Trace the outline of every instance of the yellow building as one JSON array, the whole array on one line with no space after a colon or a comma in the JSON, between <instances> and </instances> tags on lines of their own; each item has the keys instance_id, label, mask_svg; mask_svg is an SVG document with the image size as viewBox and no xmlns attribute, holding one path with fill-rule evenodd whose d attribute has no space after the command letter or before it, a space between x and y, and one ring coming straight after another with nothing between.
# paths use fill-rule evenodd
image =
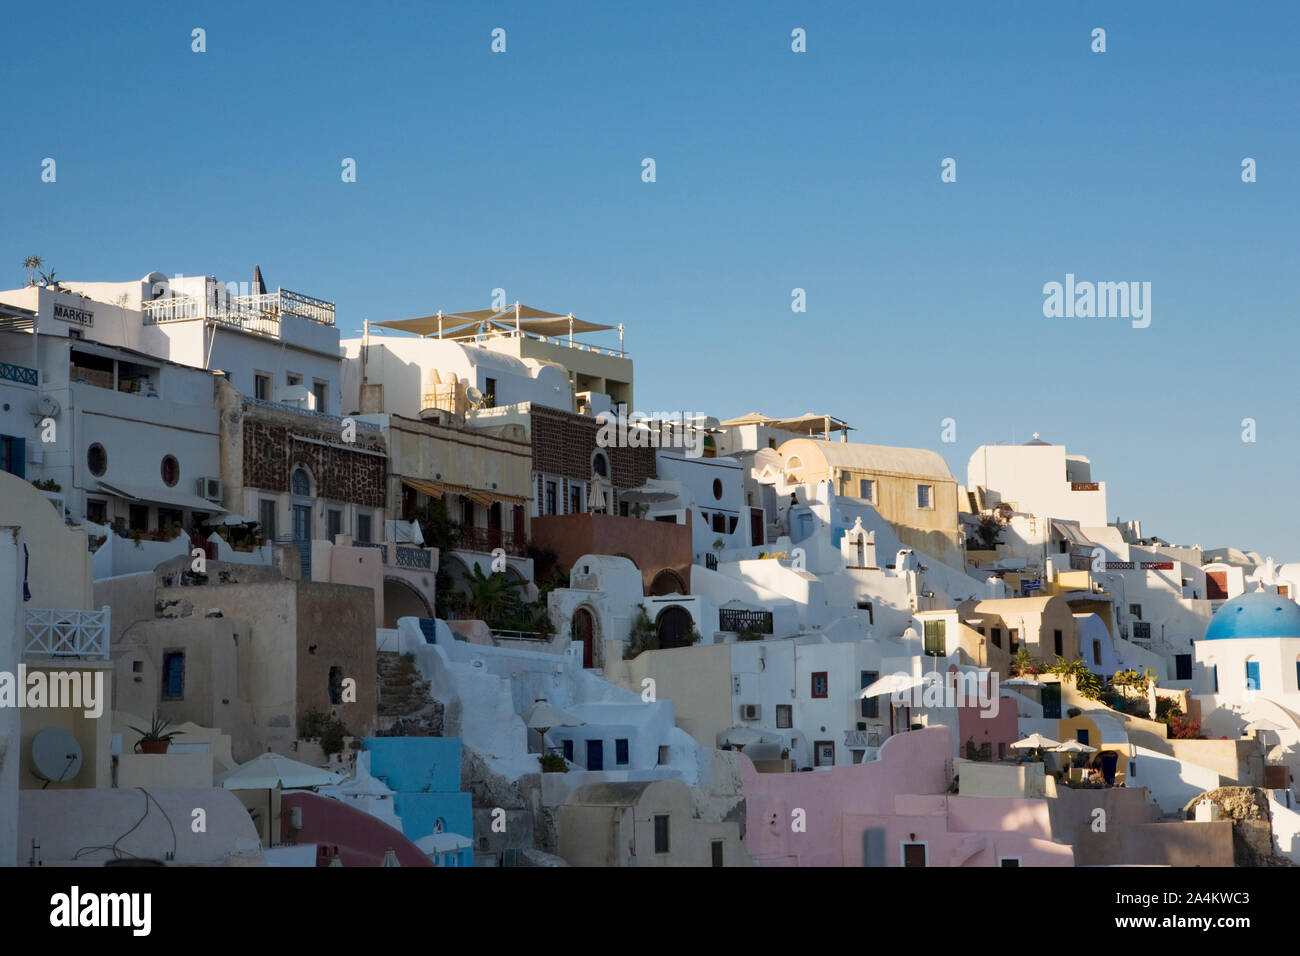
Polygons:
<instances>
[{"instance_id":1,"label":"yellow building","mask_svg":"<svg viewBox=\"0 0 1300 956\"><path fill-rule=\"evenodd\" d=\"M902 542L957 568L963 565L958 519L958 486L942 457L933 451L801 438L787 441L778 448L787 483L813 484L828 479L838 495L866 500L891 525Z\"/></svg>"},{"instance_id":2,"label":"yellow building","mask_svg":"<svg viewBox=\"0 0 1300 956\"><path fill-rule=\"evenodd\" d=\"M1034 659L1050 663L1059 655L1067 661L1081 658L1073 608L1063 597L1055 596L988 600L977 602L962 614L964 622L985 637L993 650L1003 650L1013 656L1018 648L1026 648Z\"/></svg>"}]
</instances>

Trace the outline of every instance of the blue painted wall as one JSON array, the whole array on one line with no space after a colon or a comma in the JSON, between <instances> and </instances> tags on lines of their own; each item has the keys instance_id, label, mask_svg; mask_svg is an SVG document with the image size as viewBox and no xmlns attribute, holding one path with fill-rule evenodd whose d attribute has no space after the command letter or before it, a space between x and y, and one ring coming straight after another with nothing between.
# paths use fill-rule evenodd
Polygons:
<instances>
[{"instance_id":1,"label":"blue painted wall","mask_svg":"<svg viewBox=\"0 0 1300 956\"><path fill-rule=\"evenodd\" d=\"M371 753L371 773L395 791L394 807L401 819L403 834L413 841L433 833L440 818L443 822L443 832L460 834L473 839L472 795L460 791L461 765L461 740L456 738L412 737L372 737L364 739L364 748ZM473 866L473 847L468 847L455 854L458 866Z\"/></svg>"}]
</instances>

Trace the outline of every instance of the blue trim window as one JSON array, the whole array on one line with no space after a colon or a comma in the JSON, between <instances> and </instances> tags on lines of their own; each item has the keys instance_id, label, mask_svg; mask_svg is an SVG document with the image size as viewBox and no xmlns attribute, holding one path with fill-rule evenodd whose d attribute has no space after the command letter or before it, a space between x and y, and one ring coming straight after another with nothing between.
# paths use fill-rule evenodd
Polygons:
<instances>
[{"instance_id":1,"label":"blue trim window","mask_svg":"<svg viewBox=\"0 0 1300 956\"><path fill-rule=\"evenodd\" d=\"M167 700L178 700L183 699L185 664L183 651L169 651L164 654L163 662L162 699Z\"/></svg>"},{"instance_id":2,"label":"blue trim window","mask_svg":"<svg viewBox=\"0 0 1300 956\"><path fill-rule=\"evenodd\" d=\"M627 765L629 762L629 741L626 739L615 739L616 751L616 765Z\"/></svg>"},{"instance_id":3,"label":"blue trim window","mask_svg":"<svg viewBox=\"0 0 1300 956\"><path fill-rule=\"evenodd\" d=\"M1260 665L1258 660L1248 660L1246 663L1246 689L1249 691L1258 691L1260 688Z\"/></svg>"},{"instance_id":4,"label":"blue trim window","mask_svg":"<svg viewBox=\"0 0 1300 956\"><path fill-rule=\"evenodd\" d=\"M0 470L25 479L25 438L0 434Z\"/></svg>"}]
</instances>

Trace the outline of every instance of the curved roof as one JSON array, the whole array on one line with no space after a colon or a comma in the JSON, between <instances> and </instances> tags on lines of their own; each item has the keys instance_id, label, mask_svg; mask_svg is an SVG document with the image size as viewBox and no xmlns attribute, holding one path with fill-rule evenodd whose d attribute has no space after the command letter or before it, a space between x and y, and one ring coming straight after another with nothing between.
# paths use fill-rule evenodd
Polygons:
<instances>
[{"instance_id":1,"label":"curved roof","mask_svg":"<svg viewBox=\"0 0 1300 956\"><path fill-rule=\"evenodd\" d=\"M777 451L785 458L795 454L803 459L806 470L811 460L815 462L818 455L830 467L835 468L924 477L948 481L955 481L943 457L931 450L807 439L800 438L782 443Z\"/></svg>"},{"instance_id":2,"label":"curved roof","mask_svg":"<svg viewBox=\"0 0 1300 956\"><path fill-rule=\"evenodd\" d=\"M1203 640L1273 638L1300 638L1300 606L1289 599L1269 592L1253 591L1239 596L1225 603L1214 615Z\"/></svg>"}]
</instances>

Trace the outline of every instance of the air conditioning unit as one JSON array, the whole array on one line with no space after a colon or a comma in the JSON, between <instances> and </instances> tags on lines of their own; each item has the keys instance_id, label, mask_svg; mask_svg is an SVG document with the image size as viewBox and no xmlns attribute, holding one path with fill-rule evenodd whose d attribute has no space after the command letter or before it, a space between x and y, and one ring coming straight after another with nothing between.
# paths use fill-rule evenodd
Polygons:
<instances>
[{"instance_id":1,"label":"air conditioning unit","mask_svg":"<svg viewBox=\"0 0 1300 956\"><path fill-rule=\"evenodd\" d=\"M741 719L748 721L758 721L761 717L761 705L757 704L741 704L740 709Z\"/></svg>"},{"instance_id":2,"label":"air conditioning unit","mask_svg":"<svg viewBox=\"0 0 1300 956\"><path fill-rule=\"evenodd\" d=\"M196 482L196 493L201 497L214 502L219 502L222 498L222 484L220 478L208 477L199 477Z\"/></svg>"}]
</instances>

